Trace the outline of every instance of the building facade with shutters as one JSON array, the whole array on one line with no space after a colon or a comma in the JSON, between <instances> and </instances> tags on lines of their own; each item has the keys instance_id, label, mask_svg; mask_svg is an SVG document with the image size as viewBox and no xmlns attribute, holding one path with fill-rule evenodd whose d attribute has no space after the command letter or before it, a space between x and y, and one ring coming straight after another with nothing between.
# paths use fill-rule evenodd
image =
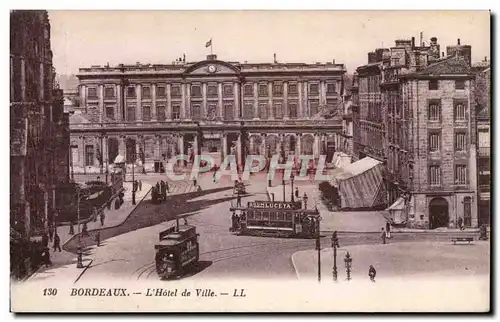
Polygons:
<instances>
[{"instance_id":1,"label":"building facade with shutters","mask_svg":"<svg viewBox=\"0 0 500 322\"><path fill-rule=\"evenodd\" d=\"M235 154L240 165L245 155L256 154L268 157L276 153L289 154L307 154L317 156L327 153L333 154L337 132L342 131L342 101L344 65L332 63L302 64L279 63L259 64L235 63L218 60L216 55L209 55L206 60L190 64L181 59L169 65L146 65L142 64L81 68L79 72L79 98L80 106L71 117L71 133L72 163L74 172L101 171L119 155L123 156L127 163L142 164L146 171L158 171L161 162L177 154L193 155L198 153L211 154L219 163L226 154Z\"/></svg>"}]
</instances>

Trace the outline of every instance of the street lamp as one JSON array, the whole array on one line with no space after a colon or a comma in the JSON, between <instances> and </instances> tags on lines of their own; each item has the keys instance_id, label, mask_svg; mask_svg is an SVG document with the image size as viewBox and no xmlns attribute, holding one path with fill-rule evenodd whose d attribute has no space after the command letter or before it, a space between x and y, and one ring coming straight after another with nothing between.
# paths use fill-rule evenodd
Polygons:
<instances>
[{"instance_id":1,"label":"street lamp","mask_svg":"<svg viewBox=\"0 0 500 322\"><path fill-rule=\"evenodd\" d=\"M133 160L132 165L132 204L135 205L136 205L136 201L135 188L136 190L135 179L134 168L135 160Z\"/></svg>"},{"instance_id":2,"label":"street lamp","mask_svg":"<svg viewBox=\"0 0 500 322\"><path fill-rule=\"evenodd\" d=\"M347 252L344 258L345 266L346 267L347 279L348 281L351 280L350 273L351 275L352 259L349 252Z\"/></svg>"},{"instance_id":3,"label":"street lamp","mask_svg":"<svg viewBox=\"0 0 500 322\"><path fill-rule=\"evenodd\" d=\"M290 179L291 181L291 201L294 202L294 175L292 171Z\"/></svg>"},{"instance_id":4,"label":"street lamp","mask_svg":"<svg viewBox=\"0 0 500 322\"><path fill-rule=\"evenodd\" d=\"M307 209L307 205L308 197L306 193L304 191L303 199L304 205L304 209Z\"/></svg>"},{"instance_id":5,"label":"street lamp","mask_svg":"<svg viewBox=\"0 0 500 322\"><path fill-rule=\"evenodd\" d=\"M77 268L83 268L82 257L82 246L80 218L80 196L81 188L77 186L77 216L78 234L78 238L77 259Z\"/></svg>"},{"instance_id":6,"label":"street lamp","mask_svg":"<svg viewBox=\"0 0 500 322\"><path fill-rule=\"evenodd\" d=\"M333 280L336 281L337 281L338 274L337 271L337 249L339 246L337 234L337 231L334 231L332 235L332 244L334 264L333 265L333 272L332 270L333 276Z\"/></svg>"},{"instance_id":7,"label":"street lamp","mask_svg":"<svg viewBox=\"0 0 500 322\"><path fill-rule=\"evenodd\" d=\"M318 282L321 282L321 251L320 232L320 225L321 217L318 216L317 218L313 219L313 223L315 224L316 228L316 249L318 253Z\"/></svg>"}]
</instances>

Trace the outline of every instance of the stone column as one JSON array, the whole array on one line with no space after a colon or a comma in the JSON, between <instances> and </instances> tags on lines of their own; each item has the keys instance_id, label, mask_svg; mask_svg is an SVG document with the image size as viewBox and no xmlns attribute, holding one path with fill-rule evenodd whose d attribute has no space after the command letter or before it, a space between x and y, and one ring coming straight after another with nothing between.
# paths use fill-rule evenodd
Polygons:
<instances>
[{"instance_id":1,"label":"stone column","mask_svg":"<svg viewBox=\"0 0 500 322\"><path fill-rule=\"evenodd\" d=\"M321 80L319 84L319 104L320 106L326 104L326 99L325 101L326 96L325 85L325 81Z\"/></svg>"},{"instance_id":2,"label":"stone column","mask_svg":"<svg viewBox=\"0 0 500 322\"><path fill-rule=\"evenodd\" d=\"M284 113L284 119L288 119L290 114L289 112L288 101L288 82L284 82L284 101L283 105Z\"/></svg>"},{"instance_id":3,"label":"stone column","mask_svg":"<svg viewBox=\"0 0 500 322\"><path fill-rule=\"evenodd\" d=\"M104 105L104 87L101 83L98 87L98 100L99 118L99 122L102 122L104 117L106 117L106 113Z\"/></svg>"},{"instance_id":4,"label":"stone column","mask_svg":"<svg viewBox=\"0 0 500 322\"><path fill-rule=\"evenodd\" d=\"M172 108L171 89L171 84L167 84L166 87L166 92L167 98L166 96L165 113L166 113L165 118L167 120L172 120ZM181 112L182 114L183 104L185 103L181 102Z\"/></svg>"},{"instance_id":5,"label":"stone column","mask_svg":"<svg viewBox=\"0 0 500 322\"><path fill-rule=\"evenodd\" d=\"M298 108L297 115L298 118L302 118L303 116L303 87L302 82L299 81L297 85L298 91L298 103L297 110Z\"/></svg>"},{"instance_id":6,"label":"stone column","mask_svg":"<svg viewBox=\"0 0 500 322\"><path fill-rule=\"evenodd\" d=\"M254 136L252 135L250 135L249 140L249 145L250 153L253 154L255 153L254 144Z\"/></svg>"},{"instance_id":7,"label":"stone column","mask_svg":"<svg viewBox=\"0 0 500 322\"><path fill-rule=\"evenodd\" d=\"M119 140L119 145L118 150L119 155L120 155L125 158L126 156L126 136L124 135L120 135ZM127 162L130 160L126 160Z\"/></svg>"},{"instance_id":8,"label":"stone column","mask_svg":"<svg viewBox=\"0 0 500 322\"><path fill-rule=\"evenodd\" d=\"M218 85L218 102L219 116L221 120L224 120L224 115L223 98L222 83L219 82Z\"/></svg>"},{"instance_id":9,"label":"stone column","mask_svg":"<svg viewBox=\"0 0 500 322\"><path fill-rule=\"evenodd\" d=\"M234 89L233 93L234 101L233 107L234 111L234 120L239 120L240 118L240 109L239 105L240 101L239 96L239 82L235 82L234 85Z\"/></svg>"},{"instance_id":10,"label":"stone column","mask_svg":"<svg viewBox=\"0 0 500 322\"><path fill-rule=\"evenodd\" d=\"M154 122L158 121L157 120L157 116L156 97L156 88L157 90L156 84L152 84L151 87L152 100L151 103L151 120Z\"/></svg>"},{"instance_id":11,"label":"stone column","mask_svg":"<svg viewBox=\"0 0 500 322\"><path fill-rule=\"evenodd\" d=\"M194 136L193 147L194 151L193 151L195 155L199 155L200 153L198 138L198 136L196 133Z\"/></svg>"},{"instance_id":12,"label":"stone column","mask_svg":"<svg viewBox=\"0 0 500 322\"><path fill-rule=\"evenodd\" d=\"M185 154L184 147L184 137L181 133L178 138L178 142L179 154Z\"/></svg>"},{"instance_id":13,"label":"stone column","mask_svg":"<svg viewBox=\"0 0 500 322\"><path fill-rule=\"evenodd\" d=\"M78 151L79 159L78 157L79 162L79 166L84 167L85 167L85 138L84 136L80 136L79 139L80 139L79 144L79 149L78 147L79 153Z\"/></svg>"},{"instance_id":14,"label":"stone column","mask_svg":"<svg viewBox=\"0 0 500 322\"><path fill-rule=\"evenodd\" d=\"M122 95L121 90L121 85L119 84L117 85L116 86L116 98L117 102L115 106L116 106L114 111L115 119L118 122L122 120L122 113L121 113L123 106L122 108L122 104L121 95Z\"/></svg>"},{"instance_id":15,"label":"stone column","mask_svg":"<svg viewBox=\"0 0 500 322\"><path fill-rule=\"evenodd\" d=\"M108 149L108 136L106 135L104 135L102 141L102 146L103 162L103 166L106 170L106 168L109 164L109 159L108 154L109 156Z\"/></svg>"},{"instance_id":16,"label":"stone column","mask_svg":"<svg viewBox=\"0 0 500 322\"><path fill-rule=\"evenodd\" d=\"M254 109L254 119L258 119L260 118L259 109L258 90L258 84L259 83L255 82L253 84L253 95L254 99L253 103Z\"/></svg>"},{"instance_id":17,"label":"stone column","mask_svg":"<svg viewBox=\"0 0 500 322\"><path fill-rule=\"evenodd\" d=\"M181 104L180 119L183 120L186 118L186 112L188 104L187 95L187 88L186 90L187 85L186 83L182 83L181 86L181 91L182 99ZM169 87L170 89L170 86Z\"/></svg>"},{"instance_id":18,"label":"stone column","mask_svg":"<svg viewBox=\"0 0 500 322\"><path fill-rule=\"evenodd\" d=\"M142 143L143 138L142 135L138 135L136 138L136 160L133 161L137 162L137 160L141 160L140 157L140 150Z\"/></svg>"},{"instance_id":19,"label":"stone column","mask_svg":"<svg viewBox=\"0 0 500 322\"><path fill-rule=\"evenodd\" d=\"M268 102L269 114L268 112L269 119L274 119L274 113L273 104L272 87L272 82L269 81L268 84Z\"/></svg>"},{"instance_id":20,"label":"stone column","mask_svg":"<svg viewBox=\"0 0 500 322\"><path fill-rule=\"evenodd\" d=\"M80 107L87 109L86 108L86 98L87 100L86 93L86 85L80 85Z\"/></svg>"},{"instance_id":21,"label":"stone column","mask_svg":"<svg viewBox=\"0 0 500 322\"><path fill-rule=\"evenodd\" d=\"M185 118L186 120L190 120L192 119L191 102L191 85L192 84L188 83L186 85L186 94L187 98L186 99L185 114Z\"/></svg>"},{"instance_id":22,"label":"stone column","mask_svg":"<svg viewBox=\"0 0 500 322\"><path fill-rule=\"evenodd\" d=\"M238 134L236 150L237 150L237 154L238 166L242 166L243 165L242 158L242 149L241 134Z\"/></svg>"},{"instance_id":23,"label":"stone column","mask_svg":"<svg viewBox=\"0 0 500 322\"><path fill-rule=\"evenodd\" d=\"M228 151L227 142L227 134L225 133L223 134L222 135L222 148L223 158L225 158L228 154L227 149ZM223 159L222 160L223 162Z\"/></svg>"},{"instance_id":24,"label":"stone column","mask_svg":"<svg viewBox=\"0 0 500 322\"><path fill-rule=\"evenodd\" d=\"M303 85L303 97L302 95L303 103L303 114L302 114L304 118L309 118L310 116L309 108L308 103L308 82L304 82Z\"/></svg>"},{"instance_id":25,"label":"stone column","mask_svg":"<svg viewBox=\"0 0 500 322\"><path fill-rule=\"evenodd\" d=\"M299 132L296 136L296 152L299 157L301 154L301 142L302 136Z\"/></svg>"},{"instance_id":26,"label":"stone column","mask_svg":"<svg viewBox=\"0 0 500 322\"><path fill-rule=\"evenodd\" d=\"M207 113L207 85L204 81L204 83L202 83L202 95L201 114L201 120L202 120L206 119Z\"/></svg>"},{"instance_id":27,"label":"stone column","mask_svg":"<svg viewBox=\"0 0 500 322\"><path fill-rule=\"evenodd\" d=\"M319 157L319 136L316 132L314 135L314 137L313 154L315 159Z\"/></svg>"},{"instance_id":28,"label":"stone column","mask_svg":"<svg viewBox=\"0 0 500 322\"><path fill-rule=\"evenodd\" d=\"M160 160L161 158L160 148L160 144L161 136L159 135L155 135L155 142L154 159L156 160Z\"/></svg>"},{"instance_id":29,"label":"stone column","mask_svg":"<svg viewBox=\"0 0 500 322\"><path fill-rule=\"evenodd\" d=\"M141 84L137 84L136 87L136 110L136 121L142 121L142 88Z\"/></svg>"}]
</instances>

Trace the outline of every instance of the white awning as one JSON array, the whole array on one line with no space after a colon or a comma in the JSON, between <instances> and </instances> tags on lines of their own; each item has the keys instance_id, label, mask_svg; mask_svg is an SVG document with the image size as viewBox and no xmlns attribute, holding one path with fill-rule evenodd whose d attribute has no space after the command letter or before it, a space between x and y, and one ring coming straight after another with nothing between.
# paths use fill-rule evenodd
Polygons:
<instances>
[{"instance_id":1,"label":"white awning","mask_svg":"<svg viewBox=\"0 0 500 322\"><path fill-rule=\"evenodd\" d=\"M405 203L403 198L401 197L400 197L388 208L385 210L403 210L404 208L404 203Z\"/></svg>"},{"instance_id":2,"label":"white awning","mask_svg":"<svg viewBox=\"0 0 500 322\"><path fill-rule=\"evenodd\" d=\"M117 163L121 163L125 162L125 158L121 155L117 155L117 156L114 161L115 165Z\"/></svg>"}]
</instances>

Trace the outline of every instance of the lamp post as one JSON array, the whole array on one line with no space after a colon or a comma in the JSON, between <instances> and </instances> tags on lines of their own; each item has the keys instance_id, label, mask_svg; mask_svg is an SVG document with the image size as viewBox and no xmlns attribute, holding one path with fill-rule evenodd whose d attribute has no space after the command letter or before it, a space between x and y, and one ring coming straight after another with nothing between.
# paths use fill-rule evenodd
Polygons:
<instances>
[{"instance_id":1,"label":"lamp post","mask_svg":"<svg viewBox=\"0 0 500 322\"><path fill-rule=\"evenodd\" d=\"M285 183L284 176L284 172L283 170L282 179L283 195L283 202L287 201L286 200Z\"/></svg>"},{"instance_id":2,"label":"lamp post","mask_svg":"<svg viewBox=\"0 0 500 322\"><path fill-rule=\"evenodd\" d=\"M304 205L304 209L308 210L307 209L307 205L308 197L306 193L304 191L303 199Z\"/></svg>"},{"instance_id":3,"label":"lamp post","mask_svg":"<svg viewBox=\"0 0 500 322\"><path fill-rule=\"evenodd\" d=\"M106 163L105 179L106 185L108 185L108 181L109 167L109 159L106 159L105 165Z\"/></svg>"},{"instance_id":4,"label":"lamp post","mask_svg":"<svg viewBox=\"0 0 500 322\"><path fill-rule=\"evenodd\" d=\"M333 267L333 272L332 270L333 276L333 280L336 281L337 281L338 274L337 269L337 247L339 247L338 239L337 235L337 231L333 231L335 232L332 235L332 240L333 258L334 262Z\"/></svg>"},{"instance_id":5,"label":"lamp post","mask_svg":"<svg viewBox=\"0 0 500 322\"><path fill-rule=\"evenodd\" d=\"M77 258L77 268L83 268L82 255L82 246L80 218L80 196L81 188L77 187L77 217L78 233L78 237Z\"/></svg>"},{"instance_id":6,"label":"lamp post","mask_svg":"<svg viewBox=\"0 0 500 322\"><path fill-rule=\"evenodd\" d=\"M291 181L291 202L294 202L294 175L292 171L290 179Z\"/></svg>"},{"instance_id":7,"label":"lamp post","mask_svg":"<svg viewBox=\"0 0 500 322\"><path fill-rule=\"evenodd\" d=\"M135 194L136 185L135 184L135 180L134 167L135 161L133 161L132 166L132 204L135 205L136 205Z\"/></svg>"},{"instance_id":8,"label":"lamp post","mask_svg":"<svg viewBox=\"0 0 500 322\"><path fill-rule=\"evenodd\" d=\"M321 282L321 252L320 233L320 223L321 217L318 216L315 220L316 232L316 249L318 253L318 264L317 262L318 268L318 282Z\"/></svg>"},{"instance_id":9,"label":"lamp post","mask_svg":"<svg viewBox=\"0 0 500 322\"><path fill-rule=\"evenodd\" d=\"M347 252L344 259L346 270L347 275L347 279L348 281L351 280L351 275L350 277L352 264L352 259L349 252Z\"/></svg>"}]
</instances>

